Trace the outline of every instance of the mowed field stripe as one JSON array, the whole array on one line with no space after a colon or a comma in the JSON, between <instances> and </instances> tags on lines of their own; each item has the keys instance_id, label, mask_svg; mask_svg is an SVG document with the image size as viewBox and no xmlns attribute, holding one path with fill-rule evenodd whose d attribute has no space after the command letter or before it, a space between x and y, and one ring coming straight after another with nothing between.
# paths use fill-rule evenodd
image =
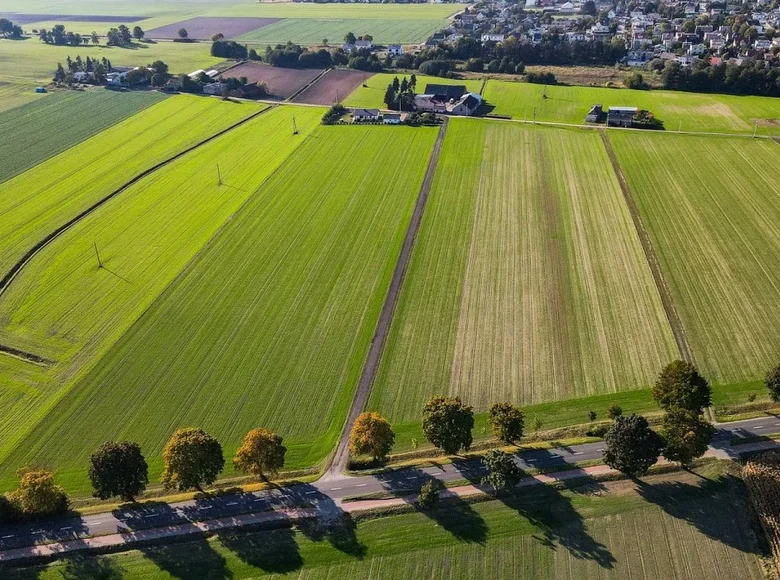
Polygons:
<instances>
[{"instance_id":1,"label":"mowed field stripe","mask_svg":"<svg viewBox=\"0 0 780 580\"><path fill-rule=\"evenodd\" d=\"M481 410L498 400L535 403L649 386L659 367L677 356L674 339L610 162L597 134L591 132L469 120L452 120L440 165L451 172L438 174L370 405L398 420L415 420L426 397L438 392L457 394Z\"/></svg>"},{"instance_id":2,"label":"mowed field stripe","mask_svg":"<svg viewBox=\"0 0 780 580\"><path fill-rule=\"evenodd\" d=\"M648 231L699 366L711 380L724 383L758 379L780 358L780 311L777 307L780 296L780 187L776 178L776 168L780 162L780 149L768 139L710 139L692 136L635 134L625 135L615 132L610 139Z\"/></svg>"},{"instance_id":3,"label":"mowed field stripe","mask_svg":"<svg viewBox=\"0 0 780 580\"><path fill-rule=\"evenodd\" d=\"M643 223L632 194L608 137L606 131L598 131L609 158L625 199L628 209L633 221L662 302L670 326L675 338L681 359L694 364L694 356L686 337L683 325L680 319L648 233Z\"/></svg>"}]
</instances>

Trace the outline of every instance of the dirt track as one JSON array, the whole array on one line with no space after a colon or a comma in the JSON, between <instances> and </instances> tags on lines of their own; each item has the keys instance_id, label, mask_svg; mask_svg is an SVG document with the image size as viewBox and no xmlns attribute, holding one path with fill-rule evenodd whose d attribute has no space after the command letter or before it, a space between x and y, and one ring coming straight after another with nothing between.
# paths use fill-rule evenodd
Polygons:
<instances>
[{"instance_id":1,"label":"dirt track","mask_svg":"<svg viewBox=\"0 0 780 580\"><path fill-rule=\"evenodd\" d=\"M328 468L321 479L323 481L340 476L347 466L349 455L348 445L350 432L355 421L366 406L392 321L395 308L414 245L430 190L442 145L446 132L448 121L446 117L439 131L410 222L382 309L358 385L339 444Z\"/></svg>"}]
</instances>

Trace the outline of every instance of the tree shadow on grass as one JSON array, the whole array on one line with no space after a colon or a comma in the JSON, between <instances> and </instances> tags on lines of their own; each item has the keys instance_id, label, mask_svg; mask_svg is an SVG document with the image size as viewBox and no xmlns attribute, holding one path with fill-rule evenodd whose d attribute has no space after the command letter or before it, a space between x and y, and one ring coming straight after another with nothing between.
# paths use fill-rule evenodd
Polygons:
<instances>
[{"instance_id":1,"label":"tree shadow on grass","mask_svg":"<svg viewBox=\"0 0 780 580\"><path fill-rule=\"evenodd\" d=\"M468 502L445 489L441 493L441 499L439 504L428 510L420 509L416 502L417 494L409 495L402 495L404 501L429 518L460 541L469 543L484 544L487 539L487 526L483 519ZM418 492L424 483L435 478L419 469L410 469L395 473L378 474L377 478L386 490L400 495L411 488Z\"/></svg>"},{"instance_id":2,"label":"tree shadow on grass","mask_svg":"<svg viewBox=\"0 0 780 580\"><path fill-rule=\"evenodd\" d=\"M64 567L61 572L63 580L118 580L125 577L123 571L110 557L85 554L76 554L68 557L64 559Z\"/></svg>"},{"instance_id":3,"label":"tree shadow on grass","mask_svg":"<svg viewBox=\"0 0 780 580\"><path fill-rule=\"evenodd\" d=\"M341 509L331 498L323 493L316 487L309 485L296 486L296 495L299 501L304 501L315 508L318 514L318 518L301 520L296 526L299 531L310 540L317 542L327 541L332 546L343 553L360 560L366 555L366 549L357 536L357 526L350 514Z\"/></svg>"},{"instance_id":4,"label":"tree shadow on grass","mask_svg":"<svg viewBox=\"0 0 780 580\"><path fill-rule=\"evenodd\" d=\"M552 550L557 550L559 546L566 549L574 558L593 561L603 568L612 569L617 561L606 546L595 539L588 533L583 516L573 507L571 498L561 492L561 488L565 488L572 492L590 495L604 490L604 486L594 480L584 483L580 479L568 483L560 482L557 487L547 484L528 485L497 493L489 488L483 488L506 506L516 511L536 527L540 532L533 537ZM477 479L479 471L473 470L468 479L476 485L481 485L481 478Z\"/></svg>"},{"instance_id":5,"label":"tree shadow on grass","mask_svg":"<svg viewBox=\"0 0 780 580\"><path fill-rule=\"evenodd\" d=\"M185 537L182 541L160 544L142 545L139 550L160 569L174 578L182 580L228 580L233 577L232 573L227 567L225 558L216 552L204 535L193 534Z\"/></svg>"},{"instance_id":6,"label":"tree shadow on grass","mask_svg":"<svg viewBox=\"0 0 780 580\"><path fill-rule=\"evenodd\" d=\"M768 549L756 515L749 500L743 480L726 473L714 479L701 477L699 484L690 484L679 481L666 481L654 484L647 483L640 480L636 482L639 495L647 501L661 508L664 512L693 526L701 533L712 539L743 552L754 554L766 554Z\"/></svg>"},{"instance_id":7,"label":"tree shadow on grass","mask_svg":"<svg viewBox=\"0 0 780 580\"><path fill-rule=\"evenodd\" d=\"M278 574L284 574L300 569L304 564L296 542L294 531L290 525L277 529L263 530L257 531L227 530L221 531L217 535L221 544L232 552L244 562L267 573Z\"/></svg>"}]
</instances>

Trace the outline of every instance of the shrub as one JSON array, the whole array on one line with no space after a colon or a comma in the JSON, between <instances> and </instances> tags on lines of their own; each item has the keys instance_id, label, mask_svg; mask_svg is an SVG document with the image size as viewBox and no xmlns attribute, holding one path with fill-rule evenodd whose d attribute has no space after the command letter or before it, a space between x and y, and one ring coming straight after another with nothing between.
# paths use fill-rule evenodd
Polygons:
<instances>
[{"instance_id":1,"label":"shrub","mask_svg":"<svg viewBox=\"0 0 780 580\"><path fill-rule=\"evenodd\" d=\"M764 381L769 393L771 400L776 403L780 401L780 365L779 365L768 372Z\"/></svg>"},{"instance_id":2,"label":"shrub","mask_svg":"<svg viewBox=\"0 0 780 580\"><path fill-rule=\"evenodd\" d=\"M489 408L489 423L493 433L497 438L505 443L510 444L521 439L523 435L525 417L523 412L517 407L509 403L496 403Z\"/></svg>"},{"instance_id":3,"label":"shrub","mask_svg":"<svg viewBox=\"0 0 780 580\"><path fill-rule=\"evenodd\" d=\"M622 409L619 405L613 404L608 408L607 413L609 418L613 420L623 415Z\"/></svg>"},{"instance_id":4,"label":"shrub","mask_svg":"<svg viewBox=\"0 0 780 580\"><path fill-rule=\"evenodd\" d=\"M528 72L526 75L527 82L537 84L542 84L553 85L557 84L557 80L553 73L548 72L546 73Z\"/></svg>"},{"instance_id":5,"label":"shrub","mask_svg":"<svg viewBox=\"0 0 780 580\"><path fill-rule=\"evenodd\" d=\"M418 507L423 510L428 510L434 507L440 498L439 493L444 487L441 481L437 479L429 479L422 485L418 496L417 503Z\"/></svg>"}]
</instances>

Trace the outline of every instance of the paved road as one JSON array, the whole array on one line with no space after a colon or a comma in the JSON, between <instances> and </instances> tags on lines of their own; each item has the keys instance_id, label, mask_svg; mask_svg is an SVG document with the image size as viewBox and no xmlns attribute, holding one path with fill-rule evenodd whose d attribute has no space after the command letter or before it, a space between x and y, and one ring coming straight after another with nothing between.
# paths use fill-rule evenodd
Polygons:
<instances>
[{"instance_id":1,"label":"paved road","mask_svg":"<svg viewBox=\"0 0 780 580\"><path fill-rule=\"evenodd\" d=\"M345 475L311 484L303 484L286 488L188 501L171 504L147 504L90 516L60 519L34 524L0 527L0 551L42 543L57 542L110 534L138 531L260 512L287 507L315 507L321 513L340 513L340 501L347 497L385 491L417 490L424 480L433 477L445 482L463 479L478 483L484 473L479 461L409 469L372 476L349 477ZM516 458L521 468L550 468L601 458L604 444L599 442L564 448L523 452ZM780 417L769 416L756 419L718 425L711 447L734 455L738 450L730 450L729 441L735 433L756 435L780 432Z\"/></svg>"}]
</instances>

